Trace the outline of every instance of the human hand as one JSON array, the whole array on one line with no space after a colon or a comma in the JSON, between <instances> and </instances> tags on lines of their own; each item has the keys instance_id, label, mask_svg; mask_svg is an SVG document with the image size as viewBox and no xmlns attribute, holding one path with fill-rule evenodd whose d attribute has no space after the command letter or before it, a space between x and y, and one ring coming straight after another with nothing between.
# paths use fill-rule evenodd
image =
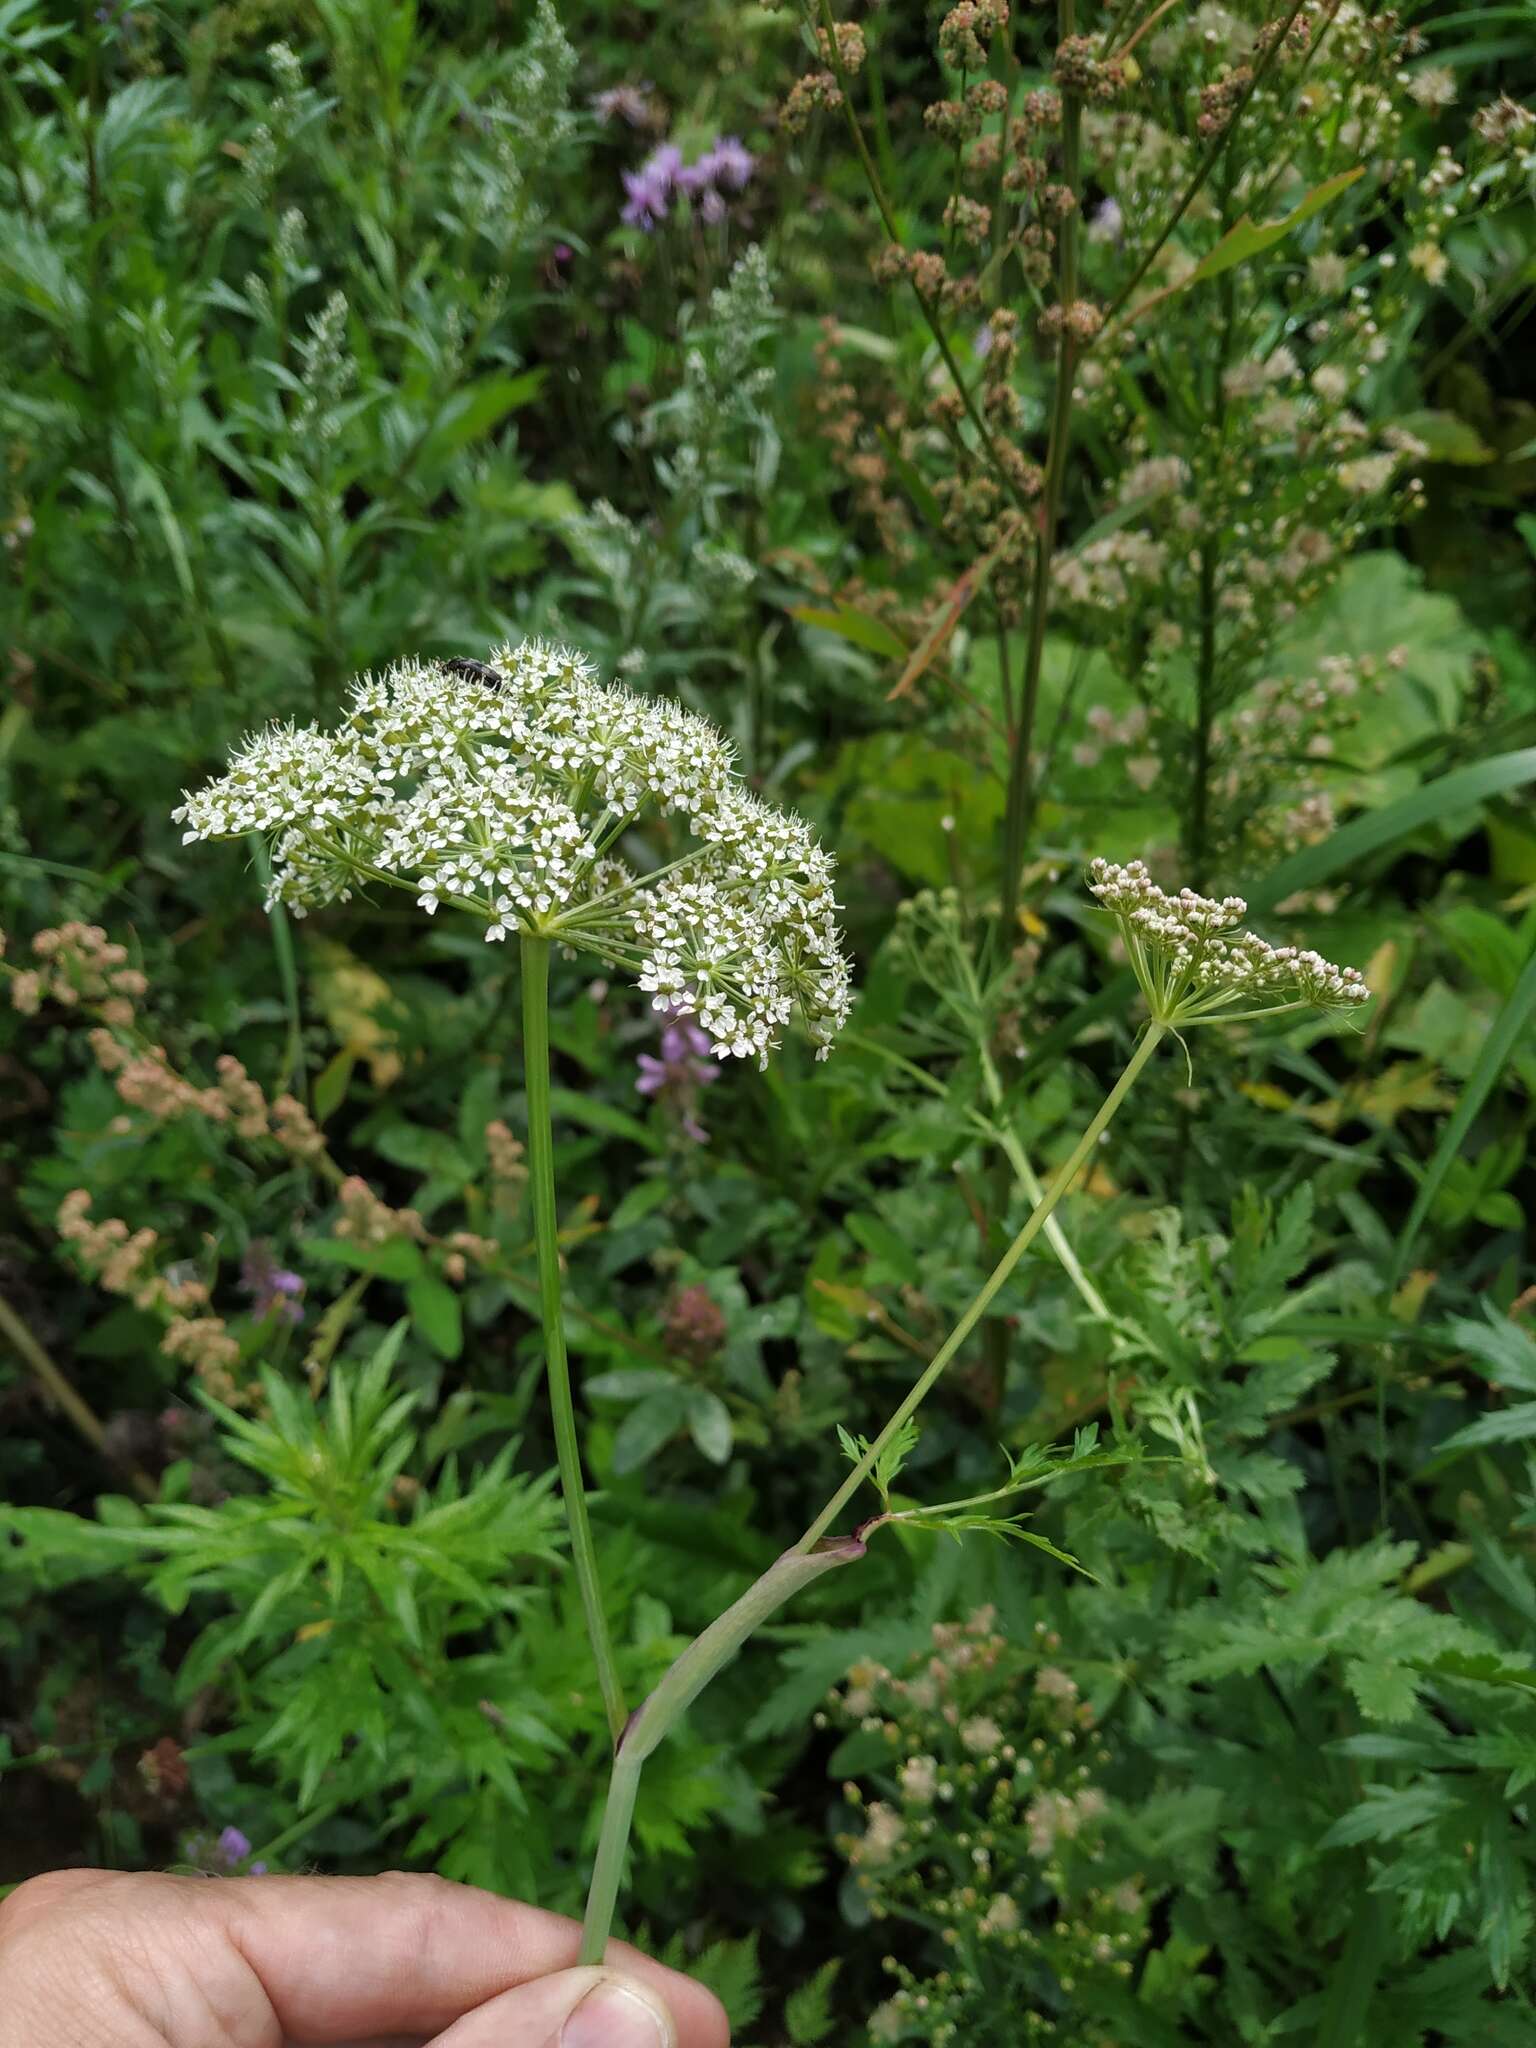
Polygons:
<instances>
[{"instance_id":1,"label":"human hand","mask_svg":"<svg viewBox=\"0 0 1536 2048\"><path fill-rule=\"evenodd\" d=\"M573 1968L580 1931L559 1916L430 1876L203 1878L83 1870L52 1873L24 1882L0 1908L0 2048L402 2048L728 2048L727 2020L714 1996L690 1980L617 1943L603 1968Z\"/></svg>"}]
</instances>

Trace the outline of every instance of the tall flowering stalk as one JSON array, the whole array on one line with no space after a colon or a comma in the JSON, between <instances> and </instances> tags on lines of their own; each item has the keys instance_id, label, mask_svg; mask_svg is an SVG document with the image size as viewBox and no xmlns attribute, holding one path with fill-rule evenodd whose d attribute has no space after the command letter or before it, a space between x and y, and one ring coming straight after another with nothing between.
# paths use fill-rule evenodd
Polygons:
<instances>
[{"instance_id":1,"label":"tall flowering stalk","mask_svg":"<svg viewBox=\"0 0 1536 2048\"><path fill-rule=\"evenodd\" d=\"M581 1961L601 1961L614 1917L643 1766L685 1711L760 1625L810 1582L863 1556L873 1532L888 1524L1005 1531L1062 1556L994 1508L1062 1470L1101 1461L1085 1439L1067 1460L1046 1448L1014 1462L1003 1486L929 1509L893 1507L891 1489L916 1436L915 1414L1062 1201L1166 1035L1196 1023L1288 1013L1305 1005L1351 1008L1367 994L1359 975L1294 948L1274 948L1239 927L1243 903L1160 891L1141 866L1094 865L1092 888L1120 926L1151 1016L1122 1072L968 1308L875 1438L840 1433L852 1469L798 1541L694 1641L632 1714L619 1689L587 1515L563 1324L549 1102L548 967L550 946L563 943L634 973L660 1010L687 1009L718 1057L765 1057L795 1014L824 1055L850 1009L850 978L835 920L830 862L801 824L760 804L735 780L726 746L709 725L672 705L598 685L577 657L540 646L502 649L489 667L409 664L355 686L350 716L335 733L277 728L248 742L222 779L188 798L180 813L191 840L266 833L274 839L271 895L297 913L346 897L367 882L410 888L429 912L446 903L483 921L488 942L516 936L521 944L529 1154L550 1396L573 1555L616 1749L583 1930ZM689 846L645 872L626 865L618 849L646 814L664 827L681 820ZM881 1507L844 1536L831 1530L868 1482Z\"/></svg>"},{"instance_id":2,"label":"tall flowering stalk","mask_svg":"<svg viewBox=\"0 0 1536 2048\"><path fill-rule=\"evenodd\" d=\"M795 1015L824 1055L850 1004L850 979L836 924L830 862L800 821L760 803L735 777L728 745L710 724L671 703L600 684L578 655L531 642L502 649L488 665L409 662L355 684L347 717L335 731L275 726L246 742L223 777L187 798L178 813L189 841L263 834L274 842L270 900L301 916L373 884L409 889L429 914L446 904L481 921L487 942L519 941L531 1192L552 1419L573 1557L611 1732L617 1740L628 1719L603 1605L587 1509L564 1329L550 1104L548 977L551 946L568 946L633 975L661 1009L688 1009L718 1059L766 1056ZM648 820L676 846L649 870L629 865L623 851Z\"/></svg>"}]
</instances>

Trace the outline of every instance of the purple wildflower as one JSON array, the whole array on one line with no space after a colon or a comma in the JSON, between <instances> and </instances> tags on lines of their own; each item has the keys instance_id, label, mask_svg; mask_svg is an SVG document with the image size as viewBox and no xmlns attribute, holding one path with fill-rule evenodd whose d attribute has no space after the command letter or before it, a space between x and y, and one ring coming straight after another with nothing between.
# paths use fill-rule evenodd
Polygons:
<instances>
[{"instance_id":1,"label":"purple wildflower","mask_svg":"<svg viewBox=\"0 0 1536 2048\"><path fill-rule=\"evenodd\" d=\"M276 1265L267 1246L258 1239L249 1246L241 1265L241 1286L253 1299L253 1311L259 1319L271 1317L295 1326L303 1320L302 1297L306 1286L302 1277L295 1272Z\"/></svg>"},{"instance_id":2,"label":"purple wildflower","mask_svg":"<svg viewBox=\"0 0 1536 2048\"><path fill-rule=\"evenodd\" d=\"M647 231L666 217L679 174L683 167L681 152L673 144L663 144L651 152L637 173L622 172L627 198L620 216L625 224L638 226Z\"/></svg>"},{"instance_id":3,"label":"purple wildflower","mask_svg":"<svg viewBox=\"0 0 1536 2048\"><path fill-rule=\"evenodd\" d=\"M677 145L663 144L653 151L637 172L622 172L627 199L620 215L626 224L639 226L647 232L666 216L674 194L681 193L693 199L703 219L712 223L726 217L725 191L741 192L753 174L757 160L735 136L722 136L692 164L685 164Z\"/></svg>"},{"instance_id":4,"label":"purple wildflower","mask_svg":"<svg viewBox=\"0 0 1536 2048\"><path fill-rule=\"evenodd\" d=\"M708 182L739 192L745 189L754 172L757 158L734 136L721 136L694 168L707 167Z\"/></svg>"},{"instance_id":5,"label":"purple wildflower","mask_svg":"<svg viewBox=\"0 0 1536 2048\"><path fill-rule=\"evenodd\" d=\"M670 1012L662 1035L660 1057L646 1053L638 1055L636 1089L643 1095L663 1102L677 1112L683 1133L695 1143L706 1143L709 1135L694 1113L699 1090L717 1081L720 1069L709 1060L710 1040L689 1013Z\"/></svg>"},{"instance_id":6,"label":"purple wildflower","mask_svg":"<svg viewBox=\"0 0 1536 2048\"><path fill-rule=\"evenodd\" d=\"M252 1845L247 1837L237 1827L229 1826L222 1830L218 1838L218 1854L226 1865L232 1866L250 1857L252 1850Z\"/></svg>"}]
</instances>

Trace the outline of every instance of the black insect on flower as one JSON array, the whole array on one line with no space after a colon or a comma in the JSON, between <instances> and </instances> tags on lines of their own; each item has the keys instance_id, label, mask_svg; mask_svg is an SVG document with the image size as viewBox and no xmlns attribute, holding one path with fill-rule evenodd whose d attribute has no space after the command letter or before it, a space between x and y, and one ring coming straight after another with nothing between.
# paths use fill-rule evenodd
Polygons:
<instances>
[{"instance_id":1,"label":"black insect on flower","mask_svg":"<svg viewBox=\"0 0 1536 2048\"><path fill-rule=\"evenodd\" d=\"M494 689L502 686L503 679L499 670L488 664L464 658L451 658L440 663L444 669L466 680L477 682Z\"/></svg>"}]
</instances>

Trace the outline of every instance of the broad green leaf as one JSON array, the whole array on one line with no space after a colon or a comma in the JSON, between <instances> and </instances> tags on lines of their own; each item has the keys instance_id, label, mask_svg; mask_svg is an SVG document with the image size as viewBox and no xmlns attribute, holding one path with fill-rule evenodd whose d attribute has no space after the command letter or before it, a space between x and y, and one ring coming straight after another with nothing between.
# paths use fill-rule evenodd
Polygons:
<instances>
[{"instance_id":1,"label":"broad green leaf","mask_svg":"<svg viewBox=\"0 0 1536 2048\"><path fill-rule=\"evenodd\" d=\"M313 1112L318 1123L324 1124L345 1099L356 1062L356 1055L351 1049L344 1048L334 1055L316 1078L312 1092Z\"/></svg>"},{"instance_id":2,"label":"broad green leaf","mask_svg":"<svg viewBox=\"0 0 1536 2048\"><path fill-rule=\"evenodd\" d=\"M420 1247L410 1240L403 1238L390 1239L381 1244L366 1244L348 1239L328 1238L310 1241L305 1247L305 1258L323 1263L341 1265L378 1277L398 1281L411 1281L423 1271L424 1263Z\"/></svg>"},{"instance_id":3,"label":"broad green leaf","mask_svg":"<svg viewBox=\"0 0 1536 2048\"><path fill-rule=\"evenodd\" d=\"M391 1163L421 1174L435 1176L462 1186L472 1176L470 1164L454 1141L444 1133L403 1121L386 1124L373 1139L374 1149Z\"/></svg>"},{"instance_id":4,"label":"broad green leaf","mask_svg":"<svg viewBox=\"0 0 1536 2048\"><path fill-rule=\"evenodd\" d=\"M423 1273L406 1285L406 1300L413 1320L434 1349L446 1360L457 1359L462 1349L462 1316L459 1298L452 1288L433 1274Z\"/></svg>"},{"instance_id":5,"label":"broad green leaf","mask_svg":"<svg viewBox=\"0 0 1536 2048\"><path fill-rule=\"evenodd\" d=\"M689 1413L689 1389L675 1384L652 1393L632 1408L616 1433L613 1452L613 1470L622 1476L640 1469L687 1424Z\"/></svg>"},{"instance_id":6,"label":"broad green leaf","mask_svg":"<svg viewBox=\"0 0 1536 2048\"><path fill-rule=\"evenodd\" d=\"M658 1177L636 1182L620 1200L609 1219L609 1229L622 1230L641 1221L668 1200L674 1191L673 1185L666 1177Z\"/></svg>"},{"instance_id":7,"label":"broad green leaf","mask_svg":"<svg viewBox=\"0 0 1536 2048\"><path fill-rule=\"evenodd\" d=\"M663 1151L663 1142L636 1117L599 1098L556 1085L550 1092L551 1108L556 1115L609 1136L621 1137L651 1153Z\"/></svg>"},{"instance_id":8,"label":"broad green leaf","mask_svg":"<svg viewBox=\"0 0 1536 2048\"><path fill-rule=\"evenodd\" d=\"M592 1398L633 1402L648 1395L680 1384L675 1374L661 1369L646 1369L634 1370L620 1369L583 1378L583 1393Z\"/></svg>"},{"instance_id":9,"label":"broad green leaf","mask_svg":"<svg viewBox=\"0 0 1536 2048\"><path fill-rule=\"evenodd\" d=\"M547 372L538 367L515 375L496 374L479 380L454 393L445 404L423 443L422 457L440 460L486 436L509 414L534 398L544 383Z\"/></svg>"},{"instance_id":10,"label":"broad green leaf","mask_svg":"<svg viewBox=\"0 0 1536 2048\"><path fill-rule=\"evenodd\" d=\"M720 1397L708 1389L693 1388L688 1395L688 1426L694 1442L701 1454L715 1464L722 1465L729 1460L733 1443L733 1429L729 1411Z\"/></svg>"}]
</instances>

